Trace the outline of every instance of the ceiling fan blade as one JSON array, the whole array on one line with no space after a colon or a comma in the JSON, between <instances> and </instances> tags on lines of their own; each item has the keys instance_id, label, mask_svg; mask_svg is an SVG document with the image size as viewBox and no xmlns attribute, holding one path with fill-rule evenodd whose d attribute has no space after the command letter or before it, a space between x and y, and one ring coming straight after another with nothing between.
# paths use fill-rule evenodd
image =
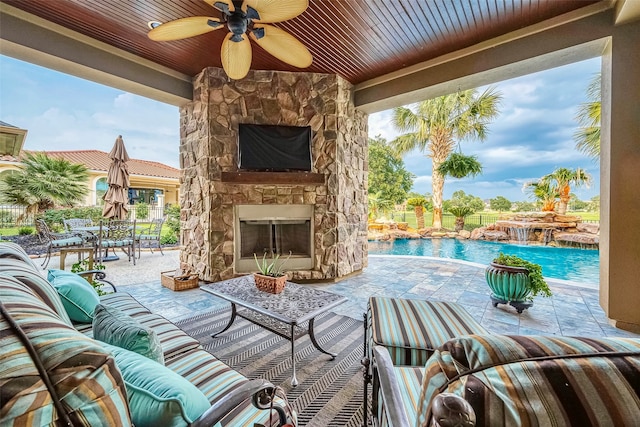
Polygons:
<instances>
[{"instance_id":1,"label":"ceiling fan blade","mask_svg":"<svg viewBox=\"0 0 640 427\"><path fill-rule=\"evenodd\" d=\"M235 11L235 7L232 0L204 0L206 3L215 8L225 13L225 14L232 13Z\"/></svg>"},{"instance_id":2,"label":"ceiling fan blade","mask_svg":"<svg viewBox=\"0 0 640 427\"><path fill-rule=\"evenodd\" d=\"M251 66L252 56L251 45L248 38L245 33L241 37L241 41L234 41L230 39L235 35L232 33L228 33L222 44L221 53L221 59L223 68L229 78L236 80L244 78L247 74Z\"/></svg>"},{"instance_id":3,"label":"ceiling fan blade","mask_svg":"<svg viewBox=\"0 0 640 427\"><path fill-rule=\"evenodd\" d=\"M255 22L268 23L280 22L294 18L306 10L308 6L308 0L244 0L242 7L242 9L246 14L248 8L254 9L258 14L260 18L254 19Z\"/></svg>"},{"instance_id":4,"label":"ceiling fan blade","mask_svg":"<svg viewBox=\"0 0 640 427\"><path fill-rule=\"evenodd\" d=\"M305 68L311 65L313 59L312 56L306 47L294 37L285 31L273 26L267 25L256 24L253 31L250 34L251 38L261 47L281 61L299 68Z\"/></svg>"},{"instance_id":5,"label":"ceiling fan blade","mask_svg":"<svg viewBox=\"0 0 640 427\"><path fill-rule=\"evenodd\" d=\"M151 40L158 41L167 41L183 39L203 34L224 27L218 18L199 16L179 19L162 24L149 31L148 36Z\"/></svg>"}]
</instances>

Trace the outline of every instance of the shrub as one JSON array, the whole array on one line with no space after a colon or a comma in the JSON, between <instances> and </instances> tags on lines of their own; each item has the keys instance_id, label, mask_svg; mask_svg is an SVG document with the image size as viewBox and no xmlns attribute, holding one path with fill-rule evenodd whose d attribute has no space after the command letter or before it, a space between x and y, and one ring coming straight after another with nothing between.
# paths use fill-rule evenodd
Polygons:
<instances>
[{"instance_id":1,"label":"shrub","mask_svg":"<svg viewBox=\"0 0 640 427\"><path fill-rule=\"evenodd\" d=\"M11 212L4 210L0 210L0 224L7 225L14 225L15 223L15 219Z\"/></svg>"},{"instance_id":2,"label":"shrub","mask_svg":"<svg viewBox=\"0 0 640 427\"><path fill-rule=\"evenodd\" d=\"M45 211L42 217L49 226L53 229L57 225L63 228L63 220L73 218L90 218L94 223L98 223L102 218L102 207L77 207L79 208L51 209Z\"/></svg>"},{"instance_id":3,"label":"shrub","mask_svg":"<svg viewBox=\"0 0 640 427\"><path fill-rule=\"evenodd\" d=\"M20 227L18 231L18 234L22 236L30 235L34 233L34 229L32 227L24 226L25 227Z\"/></svg>"},{"instance_id":4,"label":"shrub","mask_svg":"<svg viewBox=\"0 0 640 427\"><path fill-rule=\"evenodd\" d=\"M137 203L133 206L135 206L136 219L139 220L143 220L148 218L149 212L149 206L147 203L141 202L142 203Z\"/></svg>"},{"instance_id":5,"label":"shrub","mask_svg":"<svg viewBox=\"0 0 640 427\"><path fill-rule=\"evenodd\" d=\"M88 267L88 261L83 260L76 263L72 264L71 272L76 273L84 272L89 270ZM99 296L107 294L102 288L104 284L92 279L91 284L94 288ZM105 266L102 264L94 265L94 270L104 270Z\"/></svg>"},{"instance_id":6,"label":"shrub","mask_svg":"<svg viewBox=\"0 0 640 427\"><path fill-rule=\"evenodd\" d=\"M179 235L180 231L180 205L172 205L167 207L164 212L167 216L167 220L165 224L172 233L164 235L161 238L161 243L173 244L178 242ZM169 241L170 238L173 237L173 241ZM162 239L167 239L164 243Z\"/></svg>"},{"instance_id":7,"label":"shrub","mask_svg":"<svg viewBox=\"0 0 640 427\"><path fill-rule=\"evenodd\" d=\"M160 239L160 243L161 245L170 244L174 244L178 242L178 241L177 237L173 234L163 234Z\"/></svg>"}]
</instances>

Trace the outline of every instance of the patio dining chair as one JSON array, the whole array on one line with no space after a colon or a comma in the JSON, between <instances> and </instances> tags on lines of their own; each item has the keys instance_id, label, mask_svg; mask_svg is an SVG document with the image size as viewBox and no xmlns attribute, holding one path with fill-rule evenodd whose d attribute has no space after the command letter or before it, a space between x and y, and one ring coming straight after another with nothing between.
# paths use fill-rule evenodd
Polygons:
<instances>
[{"instance_id":1,"label":"patio dining chair","mask_svg":"<svg viewBox=\"0 0 640 427\"><path fill-rule=\"evenodd\" d=\"M147 242L147 246L153 255L153 250L152 245L155 241L156 246L160 251L163 256L161 241L161 237L162 227L165 221L165 218L157 218L152 221L147 230L145 230L140 234L136 235L136 237L138 248L138 259L141 255L141 248L143 242Z\"/></svg>"},{"instance_id":2,"label":"patio dining chair","mask_svg":"<svg viewBox=\"0 0 640 427\"><path fill-rule=\"evenodd\" d=\"M85 242L84 239L76 234L70 233L53 233L43 219L37 219L36 222L40 234L47 246L47 253L41 267L46 268L50 260L52 251L58 249L76 247L80 248L85 246Z\"/></svg>"},{"instance_id":3,"label":"patio dining chair","mask_svg":"<svg viewBox=\"0 0 640 427\"><path fill-rule=\"evenodd\" d=\"M110 220L107 224L100 220L97 245L96 250L98 254L98 262L101 263L104 258L103 253L105 253L111 248L114 250L119 247L123 252L127 254L129 262L133 259L133 263L135 266L135 234L136 220Z\"/></svg>"},{"instance_id":4,"label":"patio dining chair","mask_svg":"<svg viewBox=\"0 0 640 427\"><path fill-rule=\"evenodd\" d=\"M67 232L77 235L83 239L87 245L95 246L97 241L97 237L94 231L88 230L86 228L92 228L93 224L91 219L87 218L71 218L69 219L63 219L64 226Z\"/></svg>"}]
</instances>

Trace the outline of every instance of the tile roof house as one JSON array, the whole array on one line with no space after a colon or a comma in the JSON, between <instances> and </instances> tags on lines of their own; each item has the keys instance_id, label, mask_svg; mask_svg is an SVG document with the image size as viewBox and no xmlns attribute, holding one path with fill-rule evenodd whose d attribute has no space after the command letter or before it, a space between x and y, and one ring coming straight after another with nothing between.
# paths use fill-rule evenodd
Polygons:
<instances>
[{"instance_id":1,"label":"tile roof house","mask_svg":"<svg viewBox=\"0 0 640 427\"><path fill-rule=\"evenodd\" d=\"M129 194L131 203L143 202L162 206L166 204L178 204L180 170L158 162L136 159L130 159L127 163L130 176L130 189ZM111 161L107 152L96 150L76 150L72 151L46 151L47 156L61 158L74 163L85 165L89 170L89 192L85 202L86 206L101 205L101 195L106 191L106 179L109 166ZM20 156L5 155L0 154L0 174L8 170L16 170L20 162ZM25 150L20 153L34 152L34 151Z\"/></svg>"}]
</instances>

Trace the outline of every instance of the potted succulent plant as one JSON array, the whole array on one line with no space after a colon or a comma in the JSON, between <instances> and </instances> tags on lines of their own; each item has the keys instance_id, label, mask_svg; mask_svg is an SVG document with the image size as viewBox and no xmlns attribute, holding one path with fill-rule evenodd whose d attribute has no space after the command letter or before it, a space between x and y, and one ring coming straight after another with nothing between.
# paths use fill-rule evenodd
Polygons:
<instances>
[{"instance_id":1,"label":"potted succulent plant","mask_svg":"<svg viewBox=\"0 0 640 427\"><path fill-rule=\"evenodd\" d=\"M520 313L533 305L533 297L540 295L548 297L552 294L547 284L542 275L542 269L540 265L528 261L514 255L507 255L500 253L485 270L485 277L488 284L492 291L491 298L494 308L500 303L509 304L515 307L518 313Z\"/></svg>"},{"instance_id":2,"label":"potted succulent plant","mask_svg":"<svg viewBox=\"0 0 640 427\"><path fill-rule=\"evenodd\" d=\"M267 260L267 253L265 252L261 261L260 261L254 252L254 256L259 272L254 274L254 280L257 288L266 292L277 294L283 291L287 280L287 276L283 271L284 264L286 263L291 256L291 251L285 260L280 260L280 254L272 254L271 258Z\"/></svg>"}]
</instances>

